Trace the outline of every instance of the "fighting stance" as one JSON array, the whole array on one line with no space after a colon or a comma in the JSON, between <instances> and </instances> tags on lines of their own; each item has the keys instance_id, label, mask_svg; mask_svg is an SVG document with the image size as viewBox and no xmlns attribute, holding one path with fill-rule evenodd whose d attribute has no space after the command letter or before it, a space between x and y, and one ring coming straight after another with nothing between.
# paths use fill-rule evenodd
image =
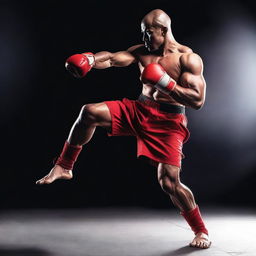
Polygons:
<instances>
[{"instance_id":1,"label":"fighting stance","mask_svg":"<svg viewBox=\"0 0 256 256\"><path fill-rule=\"evenodd\" d=\"M180 182L180 175L183 143L188 140L189 134L185 112L185 106L198 110L204 105L206 85L203 75L203 64L201 58L189 48L180 44L174 39L171 29L171 21L169 16L159 8L147 14L141 22L141 28L144 44L132 46L128 50L112 53L105 51L94 54L90 53L76 54L68 58L66 62L66 68L76 77L82 77L93 68L98 69L103 69L111 67L124 67L137 62L141 73L141 80L143 84L142 93L137 100L130 100L125 98L121 101L108 101L100 103L84 105L72 128L62 151L50 173L38 181L37 184L49 184L58 179L71 179L73 166L84 144L88 143L92 137L97 126L106 128L109 135L114 136L126 135L137 136L138 156L144 156L157 166L158 178L161 187L170 197L173 203L179 210L194 232L195 237L189 246L200 248L209 248L211 243L208 236L208 232L202 219L199 208L190 189Z\"/></svg>"}]
</instances>

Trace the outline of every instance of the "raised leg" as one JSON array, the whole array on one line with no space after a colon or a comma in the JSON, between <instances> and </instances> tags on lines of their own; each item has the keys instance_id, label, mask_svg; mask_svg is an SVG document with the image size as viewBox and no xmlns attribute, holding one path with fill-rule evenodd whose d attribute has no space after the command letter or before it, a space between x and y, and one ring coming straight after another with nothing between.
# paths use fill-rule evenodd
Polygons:
<instances>
[{"instance_id":1,"label":"raised leg","mask_svg":"<svg viewBox=\"0 0 256 256\"><path fill-rule=\"evenodd\" d=\"M83 106L78 117L73 125L71 129L66 143L72 146L68 146L71 151L76 155L75 159L81 150L81 147L89 142L93 136L94 133L97 126L103 127L109 130L111 129L111 117L109 109L105 103L97 103L95 104L90 104ZM42 178L35 183L41 185L45 184L49 184L53 182L58 179L71 179L73 175L72 174L72 168L65 167L66 169L60 165L56 164L47 175Z\"/></svg>"}]
</instances>

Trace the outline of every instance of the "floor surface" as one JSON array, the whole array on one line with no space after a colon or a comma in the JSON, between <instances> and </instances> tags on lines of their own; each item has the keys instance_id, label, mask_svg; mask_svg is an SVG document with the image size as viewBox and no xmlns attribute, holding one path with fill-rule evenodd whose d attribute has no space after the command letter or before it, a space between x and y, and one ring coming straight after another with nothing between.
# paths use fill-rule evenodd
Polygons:
<instances>
[{"instance_id":1,"label":"floor surface","mask_svg":"<svg viewBox=\"0 0 256 256\"><path fill-rule=\"evenodd\" d=\"M176 210L159 210L143 208L123 208L119 209L111 208L95 209L53 210L42 209L38 210L12 210L0 212L0 256L179 256L183 255L198 256L256 256L256 219L255 210L243 209L210 209L200 209L210 232L212 243L211 249L195 249L188 246L194 235L184 220Z\"/></svg>"}]
</instances>

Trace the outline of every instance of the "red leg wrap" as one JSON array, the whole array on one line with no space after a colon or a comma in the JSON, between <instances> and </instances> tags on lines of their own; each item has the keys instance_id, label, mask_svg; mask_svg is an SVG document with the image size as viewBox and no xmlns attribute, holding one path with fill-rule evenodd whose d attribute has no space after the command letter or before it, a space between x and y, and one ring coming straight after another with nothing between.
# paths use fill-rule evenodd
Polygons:
<instances>
[{"instance_id":1,"label":"red leg wrap","mask_svg":"<svg viewBox=\"0 0 256 256\"><path fill-rule=\"evenodd\" d=\"M198 206L196 206L196 208L190 211L186 212L181 212L181 214L185 219L191 228L194 232L196 234L200 232L202 232L208 235L208 231L206 228L204 223Z\"/></svg>"},{"instance_id":2,"label":"red leg wrap","mask_svg":"<svg viewBox=\"0 0 256 256\"><path fill-rule=\"evenodd\" d=\"M55 164L60 166L68 170L72 170L75 162L76 161L79 154L82 149L82 146L77 146L71 145L66 141L63 148L61 155L58 158Z\"/></svg>"}]
</instances>

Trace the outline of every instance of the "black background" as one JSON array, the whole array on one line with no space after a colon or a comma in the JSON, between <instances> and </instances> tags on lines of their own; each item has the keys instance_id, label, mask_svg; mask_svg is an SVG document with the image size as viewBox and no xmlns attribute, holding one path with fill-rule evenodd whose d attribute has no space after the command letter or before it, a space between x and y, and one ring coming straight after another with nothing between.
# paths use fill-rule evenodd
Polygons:
<instances>
[{"instance_id":1,"label":"black background","mask_svg":"<svg viewBox=\"0 0 256 256\"><path fill-rule=\"evenodd\" d=\"M1 1L0 22L1 41L0 45L1 61L1 177L0 189L1 197L1 207L13 208L125 206L172 207L168 197L161 190L157 182L156 168L136 159L136 139L131 137L107 137L105 130L98 128L93 139L83 150L75 167L73 181L58 181L48 186L36 186L35 181L45 175L52 167L52 159L59 154L71 127L83 105L89 103L126 98L136 98L140 93L141 88L137 64L124 68L114 68L103 70L94 70L82 79L75 79L64 68L65 59L72 54L86 51L95 52L106 50L113 52L126 49L135 44L141 43L140 22L145 14L155 8L163 9L172 19L172 31L177 41L190 47L203 58L205 66L205 75L209 89L213 84L207 80L211 70L207 69L211 50L206 47L211 42L216 40L215 35L228 18L228 13L234 9L239 13L240 7L255 23L255 9L251 1L233 1L227 2L211 1L89 1L36 1L32 3L24 1ZM186 158L183 162L182 181L192 189L199 204L210 205L228 205L255 206L253 190L256 179L255 172L256 160L247 166L246 175L242 175L233 181L232 168L237 172L244 172L244 168L224 164L233 161L232 149L226 152L220 134L219 141L214 142L214 147L208 145L197 129L201 113L207 113L208 107L219 111L218 106L209 104L201 111L187 110L191 135L190 141L183 147ZM256 143L253 133L251 146L255 149Z\"/></svg>"}]
</instances>

